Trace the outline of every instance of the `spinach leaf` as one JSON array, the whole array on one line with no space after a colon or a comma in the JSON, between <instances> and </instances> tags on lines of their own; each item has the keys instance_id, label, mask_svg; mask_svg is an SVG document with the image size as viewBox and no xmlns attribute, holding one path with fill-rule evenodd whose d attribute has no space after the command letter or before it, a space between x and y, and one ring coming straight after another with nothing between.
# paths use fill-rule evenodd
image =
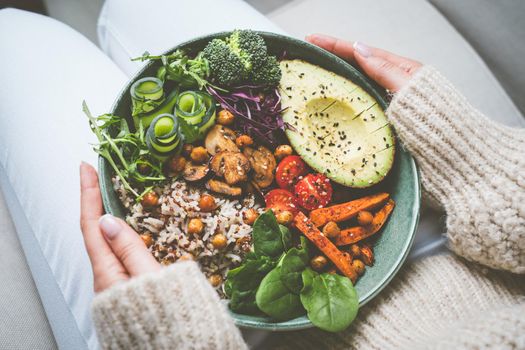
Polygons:
<instances>
[{"instance_id":1,"label":"spinach leaf","mask_svg":"<svg viewBox=\"0 0 525 350\"><path fill-rule=\"evenodd\" d=\"M285 286L281 280L281 267L278 266L268 273L262 281L256 294L256 303L259 309L268 315L278 320L285 320L292 319L301 315L304 314L304 308L302 307L299 295L293 293Z\"/></svg>"},{"instance_id":2,"label":"spinach leaf","mask_svg":"<svg viewBox=\"0 0 525 350\"><path fill-rule=\"evenodd\" d=\"M309 287L310 282L307 282L307 288L301 292L300 297L302 304L307 311L308 318L317 327L326 331L337 332L344 330L350 325L357 315L359 304L357 294L351 282L348 278L339 275L323 273L314 277ZM307 281L312 277L306 276Z\"/></svg>"},{"instance_id":3,"label":"spinach leaf","mask_svg":"<svg viewBox=\"0 0 525 350\"><path fill-rule=\"evenodd\" d=\"M300 294L303 284L301 275L303 271L304 271L308 264L308 255L306 249L291 248L285 255L282 261L281 268L281 280L286 287L292 292L296 294Z\"/></svg>"},{"instance_id":4,"label":"spinach leaf","mask_svg":"<svg viewBox=\"0 0 525 350\"><path fill-rule=\"evenodd\" d=\"M291 239L291 235L289 231L285 226L279 225L272 210L267 210L256 219L253 226L253 234L252 232L254 251L257 256L266 256L274 258L279 257L290 245Z\"/></svg>"},{"instance_id":5,"label":"spinach leaf","mask_svg":"<svg viewBox=\"0 0 525 350\"><path fill-rule=\"evenodd\" d=\"M305 293L311 289L313 281L313 280L318 274L310 268L306 268L301 274L303 286L301 293Z\"/></svg>"},{"instance_id":6,"label":"spinach leaf","mask_svg":"<svg viewBox=\"0 0 525 350\"><path fill-rule=\"evenodd\" d=\"M243 264L236 268L229 271L227 277L225 284L225 292L230 300L229 306L232 311L248 314L255 314L259 312L255 300L256 291L265 275L275 267L276 262L267 257L258 257L253 253L247 255Z\"/></svg>"}]
</instances>

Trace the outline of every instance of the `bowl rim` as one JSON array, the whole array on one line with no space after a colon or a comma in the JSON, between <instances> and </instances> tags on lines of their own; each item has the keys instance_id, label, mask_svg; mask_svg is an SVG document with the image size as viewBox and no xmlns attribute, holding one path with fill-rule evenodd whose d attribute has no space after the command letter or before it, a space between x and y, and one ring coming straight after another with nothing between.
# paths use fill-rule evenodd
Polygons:
<instances>
[{"instance_id":1,"label":"bowl rim","mask_svg":"<svg viewBox=\"0 0 525 350\"><path fill-rule=\"evenodd\" d=\"M420 215L421 193L421 181L418 167L412 155L405 150L408 156L410 169L415 181L415 199L412 208L412 218L410 226L410 234L402 246L402 253L375 288L364 295L359 295L359 308L363 306L380 293L394 277L400 269L408 256L416 235ZM286 35L265 31L254 31L262 35L265 39L275 37L297 45L299 43L314 51L319 55L324 56L351 71L359 80L358 84L373 94L375 99L381 104L382 108L386 109L388 105L380 92L378 85L345 60L329 52L303 40ZM237 314L228 309L236 325L243 328L270 331L289 331L305 329L314 327L306 315L290 320L282 322L269 322L258 319L244 319L257 316L247 315L240 319ZM108 195L108 190L114 191L103 182L105 171L105 159L100 155L98 160L99 180L105 213L114 213ZM182 47L187 47L199 41L228 36L233 31L222 31L199 36L180 43L163 52L162 55L170 53ZM121 90L111 107L112 113L116 110L122 95L126 93L137 78L145 72L155 62L149 62L135 72ZM399 143L397 147L402 147Z\"/></svg>"}]
</instances>

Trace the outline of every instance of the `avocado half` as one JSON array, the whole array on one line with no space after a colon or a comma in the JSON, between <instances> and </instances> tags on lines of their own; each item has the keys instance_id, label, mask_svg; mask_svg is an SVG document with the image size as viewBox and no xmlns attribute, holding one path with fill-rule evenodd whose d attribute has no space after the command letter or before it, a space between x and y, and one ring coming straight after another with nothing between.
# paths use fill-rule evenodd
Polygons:
<instances>
[{"instance_id":1,"label":"avocado half","mask_svg":"<svg viewBox=\"0 0 525 350\"><path fill-rule=\"evenodd\" d=\"M280 91L282 99L283 121L289 125L286 132L292 146L308 165L337 183L354 188L365 188L378 183L387 175L394 162L395 140L393 131L381 107L376 100L360 87L349 80L325 69L301 60L282 60L280 64L282 75L280 83Z\"/></svg>"}]
</instances>

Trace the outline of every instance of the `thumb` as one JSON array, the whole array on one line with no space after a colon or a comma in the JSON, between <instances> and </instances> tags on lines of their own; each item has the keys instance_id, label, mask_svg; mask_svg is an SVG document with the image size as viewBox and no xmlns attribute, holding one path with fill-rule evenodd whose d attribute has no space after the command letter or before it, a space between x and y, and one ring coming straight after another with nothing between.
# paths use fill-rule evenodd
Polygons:
<instances>
[{"instance_id":1,"label":"thumb","mask_svg":"<svg viewBox=\"0 0 525 350\"><path fill-rule=\"evenodd\" d=\"M354 42L354 56L355 60L364 71L369 76L384 88L389 90L392 92L397 92L410 80L411 76L407 71L402 69L400 66L384 57L373 55L373 51L367 46L359 42Z\"/></svg>"},{"instance_id":2,"label":"thumb","mask_svg":"<svg viewBox=\"0 0 525 350\"><path fill-rule=\"evenodd\" d=\"M135 276L146 273L158 271L160 269L160 265L154 258L146 247L143 241L136 232L132 229L123 221L111 215L107 214L100 218L99 224L101 230L114 253L131 276Z\"/></svg>"}]
</instances>

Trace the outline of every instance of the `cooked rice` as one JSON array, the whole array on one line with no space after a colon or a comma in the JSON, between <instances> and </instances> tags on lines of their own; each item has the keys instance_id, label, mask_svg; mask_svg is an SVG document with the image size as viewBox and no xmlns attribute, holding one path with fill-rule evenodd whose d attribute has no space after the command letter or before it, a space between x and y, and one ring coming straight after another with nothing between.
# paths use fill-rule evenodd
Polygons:
<instances>
[{"instance_id":1,"label":"cooked rice","mask_svg":"<svg viewBox=\"0 0 525 350\"><path fill-rule=\"evenodd\" d=\"M240 199L231 199L210 193L202 187L190 185L183 180L173 180L162 187L158 187L153 190L159 195L160 206L154 210L146 210L140 203L136 203L133 197L127 193L118 177L113 177L114 188L127 211L126 221L140 234L151 234L154 244L149 248L153 255L161 264L168 265L178 260L190 257L199 262L201 269L207 277L216 274L221 275L223 282L228 270L239 265L245 255L251 248L251 239L252 227L243 222L243 212L252 207L260 213L262 209L256 202L254 196L250 195ZM217 209L210 213L201 212L198 203L202 194L211 194L216 198ZM202 235L192 235L185 233L190 218L200 218L205 226ZM226 248L219 250L214 248L210 239L217 233L221 233L226 236L228 243ZM222 282L217 288L218 292L222 294Z\"/></svg>"}]
</instances>

